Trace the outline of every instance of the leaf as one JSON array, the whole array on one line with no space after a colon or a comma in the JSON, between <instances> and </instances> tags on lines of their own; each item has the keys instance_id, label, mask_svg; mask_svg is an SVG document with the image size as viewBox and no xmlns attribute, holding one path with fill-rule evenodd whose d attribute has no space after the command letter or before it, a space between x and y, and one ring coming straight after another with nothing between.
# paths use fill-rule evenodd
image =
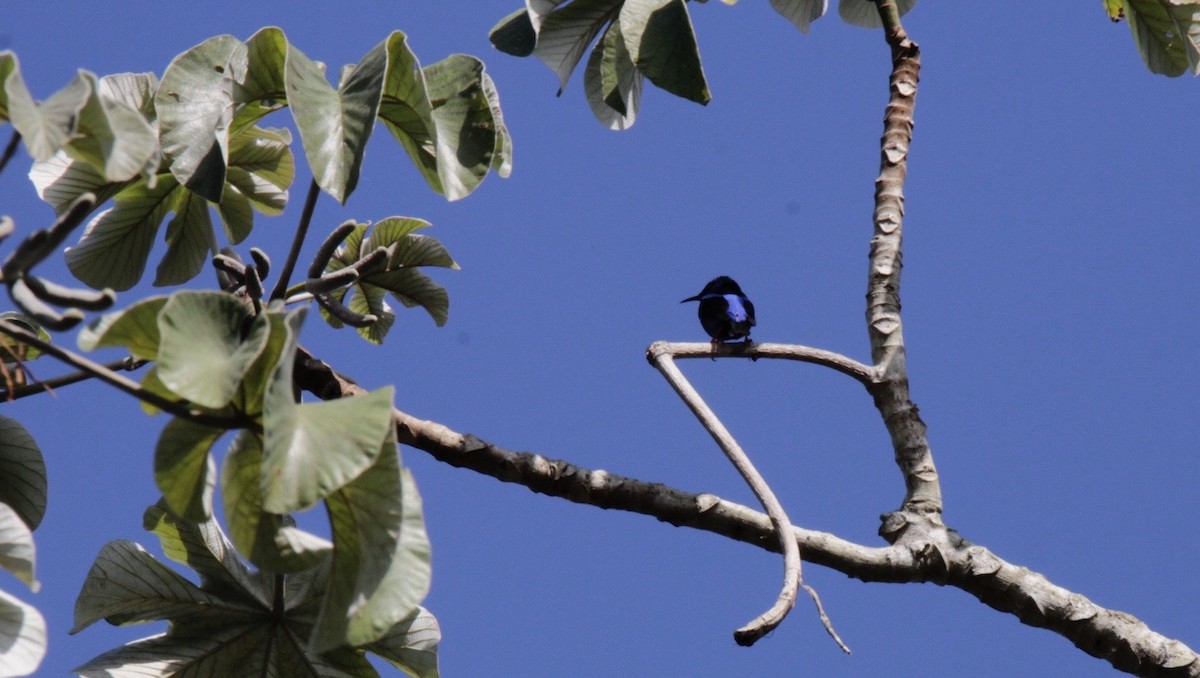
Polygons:
<instances>
[{"instance_id":1,"label":"leaf","mask_svg":"<svg viewBox=\"0 0 1200 678\"><path fill-rule=\"evenodd\" d=\"M111 183L130 181L142 173L153 177L161 160L157 132L137 108L115 97L128 95L135 98L148 83L137 80L131 82L124 80L116 84L106 84L104 78L98 81L90 74L86 74L94 93L80 112L78 126L80 131L66 144L65 151L71 157L92 166ZM132 74L123 74L127 78L138 78ZM123 84L129 89L114 89Z\"/></svg>"},{"instance_id":2,"label":"leaf","mask_svg":"<svg viewBox=\"0 0 1200 678\"><path fill-rule=\"evenodd\" d=\"M372 284L390 291L396 299L406 307L420 306L426 310L440 328L448 321L449 298L445 289L419 270L407 268L370 275L366 280Z\"/></svg>"},{"instance_id":3,"label":"leaf","mask_svg":"<svg viewBox=\"0 0 1200 678\"><path fill-rule=\"evenodd\" d=\"M13 508L6 504L0 502L0 566L11 573L36 592L40 586L35 577L35 549L31 530Z\"/></svg>"},{"instance_id":4,"label":"leaf","mask_svg":"<svg viewBox=\"0 0 1200 678\"><path fill-rule=\"evenodd\" d=\"M619 23L630 57L639 70L657 86L673 94L705 105L712 99L703 72L693 27L684 0L625 0L619 15Z\"/></svg>"},{"instance_id":5,"label":"leaf","mask_svg":"<svg viewBox=\"0 0 1200 678\"><path fill-rule=\"evenodd\" d=\"M76 601L73 634L102 619L114 625L135 624L164 619L179 620L192 615L225 621L261 614L261 609L218 597L202 590L158 561L139 545L128 541L111 541L102 548L88 573L80 594Z\"/></svg>"},{"instance_id":6,"label":"leaf","mask_svg":"<svg viewBox=\"0 0 1200 678\"><path fill-rule=\"evenodd\" d=\"M241 106L236 110L233 128L235 134L252 125L264 116L285 106L287 101L284 77L288 48L288 41L282 30L276 27L266 27L258 31L246 41L248 64L244 81L234 97Z\"/></svg>"},{"instance_id":7,"label":"leaf","mask_svg":"<svg viewBox=\"0 0 1200 678\"><path fill-rule=\"evenodd\" d=\"M371 133L378 110L387 62L387 43L386 39L366 54L336 91L326 81L323 70L292 45L288 46L287 64L284 78L288 102L298 129L308 162L318 185L341 203L345 202L357 184L366 143Z\"/></svg>"},{"instance_id":8,"label":"leaf","mask_svg":"<svg viewBox=\"0 0 1200 678\"><path fill-rule=\"evenodd\" d=\"M810 23L824 16L828 9L828 0L771 0L770 4L775 11L786 19L804 33L809 31ZM875 17L876 27L880 26L877 11L873 2L868 2L870 11ZM844 20L851 23L856 23L846 16L847 3L843 1L840 7ZM904 4L904 0L900 0L900 4Z\"/></svg>"},{"instance_id":9,"label":"leaf","mask_svg":"<svg viewBox=\"0 0 1200 678\"><path fill-rule=\"evenodd\" d=\"M308 508L355 478L374 462L385 438L392 429L392 408L393 388L388 386L361 396L317 403L299 404L294 402L292 378L297 326L289 327L291 335L268 385L264 399L263 501L263 508L270 513L283 514Z\"/></svg>"},{"instance_id":10,"label":"leaf","mask_svg":"<svg viewBox=\"0 0 1200 678\"><path fill-rule=\"evenodd\" d=\"M489 39L494 47L500 51L514 56L523 57L531 55L536 45L537 35L531 22L528 12L524 7L513 12L499 21L489 32Z\"/></svg>"},{"instance_id":11,"label":"leaf","mask_svg":"<svg viewBox=\"0 0 1200 678\"><path fill-rule=\"evenodd\" d=\"M171 514L167 509L165 500L160 500L158 504L149 507L143 517L143 527L157 535L164 555L175 561L188 566L199 575L201 589L225 598L239 598L250 605L257 604L265 607L269 604L271 592L271 576L264 572L252 572L241 559L215 519L211 517L203 521L188 521Z\"/></svg>"},{"instance_id":12,"label":"leaf","mask_svg":"<svg viewBox=\"0 0 1200 678\"><path fill-rule=\"evenodd\" d=\"M282 213L288 202L288 187L293 183L295 170L294 159L290 149L291 136L287 129L264 129L255 127L245 130L233 138L230 143L230 165L227 176L229 184L226 188L227 194L231 188L244 197L261 213L275 215ZM249 233L249 225L243 231L229 236L231 242L238 243Z\"/></svg>"},{"instance_id":13,"label":"leaf","mask_svg":"<svg viewBox=\"0 0 1200 678\"><path fill-rule=\"evenodd\" d=\"M585 69L584 84L588 102L595 117L609 129L618 130L628 129L635 122L641 94L643 77L634 65L624 42L619 23L613 22L594 48Z\"/></svg>"},{"instance_id":14,"label":"leaf","mask_svg":"<svg viewBox=\"0 0 1200 678\"><path fill-rule=\"evenodd\" d=\"M412 613L428 592L430 580L430 548L422 515L420 498L410 472L400 469L393 436L389 436L376 463L353 482L327 499L335 546L331 581L313 633L312 644L319 652L342 645L360 646L380 639Z\"/></svg>"},{"instance_id":15,"label":"leaf","mask_svg":"<svg viewBox=\"0 0 1200 678\"><path fill-rule=\"evenodd\" d=\"M423 607L419 606L410 616L390 629L388 633L377 641L368 645L366 649L379 655L408 674L417 678L438 678L438 670L437 647L441 638L440 627L435 617Z\"/></svg>"},{"instance_id":16,"label":"leaf","mask_svg":"<svg viewBox=\"0 0 1200 678\"><path fill-rule=\"evenodd\" d=\"M99 205L108 200L131 182L111 182L101 173L87 163L70 158L65 151L60 151L46 161L34 163L28 175L37 190L39 197L53 207L57 215L63 213L84 193L90 192L96 195L96 204Z\"/></svg>"},{"instance_id":17,"label":"leaf","mask_svg":"<svg viewBox=\"0 0 1200 678\"><path fill-rule=\"evenodd\" d=\"M45 655L47 647L46 621L37 609L0 590L0 646L3 650L0 654L0 676L22 676L32 674L40 664Z\"/></svg>"},{"instance_id":18,"label":"leaf","mask_svg":"<svg viewBox=\"0 0 1200 678\"><path fill-rule=\"evenodd\" d=\"M431 105L435 137L437 174L442 192L451 202L465 197L475 190L487 174L497 149L497 139L507 137L507 130L493 112L493 105L484 86L486 76L482 62L468 55L456 54L424 68L423 72Z\"/></svg>"},{"instance_id":19,"label":"leaf","mask_svg":"<svg viewBox=\"0 0 1200 678\"><path fill-rule=\"evenodd\" d=\"M210 453L212 447L225 430L201 425L186 419L177 417L168 422L156 445L154 464L155 480L167 504L175 514L192 521L204 521L212 516L212 497L215 484L216 468Z\"/></svg>"},{"instance_id":20,"label":"leaf","mask_svg":"<svg viewBox=\"0 0 1200 678\"><path fill-rule=\"evenodd\" d=\"M220 202L224 186L228 152L228 143L234 108L234 94L239 82L244 81L247 68L247 47L239 40L227 34L208 39L177 56L166 69L155 99L163 151L170 160L169 169L179 183L209 201Z\"/></svg>"},{"instance_id":21,"label":"leaf","mask_svg":"<svg viewBox=\"0 0 1200 678\"><path fill-rule=\"evenodd\" d=\"M44 516L47 500L47 477L43 456L35 440L17 420L0 415L0 501L12 508L30 530L36 529Z\"/></svg>"},{"instance_id":22,"label":"leaf","mask_svg":"<svg viewBox=\"0 0 1200 678\"><path fill-rule=\"evenodd\" d=\"M341 650L322 656L306 655L294 631L287 625L263 621L249 624L201 625L174 627L167 633L138 640L98 656L72 671L86 678L145 678L149 676L263 676L295 678L378 678L378 674L361 654L348 650Z\"/></svg>"},{"instance_id":23,"label":"leaf","mask_svg":"<svg viewBox=\"0 0 1200 678\"><path fill-rule=\"evenodd\" d=\"M530 12L530 19L537 32L537 42L533 54L559 76L559 95L565 88L569 78L588 46L604 26L622 11L622 0L575 0L569 4L550 13L545 12L539 13Z\"/></svg>"},{"instance_id":24,"label":"leaf","mask_svg":"<svg viewBox=\"0 0 1200 678\"><path fill-rule=\"evenodd\" d=\"M493 80L485 71L480 74L483 91L492 112L496 138L490 165L502 179L510 176L513 164L513 148L511 136L504 122L498 94Z\"/></svg>"},{"instance_id":25,"label":"leaf","mask_svg":"<svg viewBox=\"0 0 1200 678\"><path fill-rule=\"evenodd\" d=\"M195 277L203 268L205 263L218 251L207 201L197 194L187 190L182 190L175 193L170 205L174 215L167 225L166 238L168 248L156 270L154 286L179 285Z\"/></svg>"},{"instance_id":26,"label":"leaf","mask_svg":"<svg viewBox=\"0 0 1200 678\"><path fill-rule=\"evenodd\" d=\"M235 438L224 460L221 477L223 507L230 530L230 538L239 551L262 569L274 572L296 572L309 569L328 557L332 546L329 542L303 532L294 527L290 516L264 511L262 487L264 483L262 445L259 435L242 431Z\"/></svg>"},{"instance_id":27,"label":"leaf","mask_svg":"<svg viewBox=\"0 0 1200 678\"><path fill-rule=\"evenodd\" d=\"M5 115L21 135L28 152L37 161L47 160L65 145L70 136L75 132L79 114L92 93L93 76L84 71L80 70L69 84L40 103L36 103L23 81L16 56L7 52L9 59L8 73L0 72L4 76L2 86L5 102Z\"/></svg>"},{"instance_id":28,"label":"leaf","mask_svg":"<svg viewBox=\"0 0 1200 678\"><path fill-rule=\"evenodd\" d=\"M1153 73L1176 77L1189 70L1194 74L1200 74L1200 3L1193 0L1125 0L1126 16L1137 47L1148 69Z\"/></svg>"},{"instance_id":29,"label":"leaf","mask_svg":"<svg viewBox=\"0 0 1200 678\"><path fill-rule=\"evenodd\" d=\"M175 189L179 186L175 178L167 175L160 175L157 185L151 189L143 179L120 192L115 199L114 206L91 220L77 245L65 249L68 266L75 277L97 290L108 287L121 291L131 288L141 277L158 227L167 213L174 209Z\"/></svg>"},{"instance_id":30,"label":"leaf","mask_svg":"<svg viewBox=\"0 0 1200 678\"><path fill-rule=\"evenodd\" d=\"M265 345L269 326L264 317L249 321L250 312L238 299L225 293L182 291L171 296L157 316L160 340L158 352L158 376L167 387L180 396L204 407L219 408L227 405L237 392L243 377Z\"/></svg>"},{"instance_id":31,"label":"leaf","mask_svg":"<svg viewBox=\"0 0 1200 678\"><path fill-rule=\"evenodd\" d=\"M839 14L845 22L856 26L873 29L882 27L882 23L874 0L839 0ZM917 0L895 0L900 16L904 15L915 6Z\"/></svg>"},{"instance_id":32,"label":"leaf","mask_svg":"<svg viewBox=\"0 0 1200 678\"><path fill-rule=\"evenodd\" d=\"M81 350L89 351L104 347L126 347L135 358L150 360L157 360L160 341L158 318L170 297L163 296L145 298L125 309L102 316L80 332L77 343Z\"/></svg>"}]
</instances>

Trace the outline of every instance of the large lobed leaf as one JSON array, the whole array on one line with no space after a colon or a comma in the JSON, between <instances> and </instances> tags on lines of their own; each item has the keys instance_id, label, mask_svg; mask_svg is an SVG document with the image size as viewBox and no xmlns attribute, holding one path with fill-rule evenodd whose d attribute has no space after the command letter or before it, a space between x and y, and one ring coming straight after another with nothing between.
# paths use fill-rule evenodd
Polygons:
<instances>
[{"instance_id":1,"label":"large lobed leaf","mask_svg":"<svg viewBox=\"0 0 1200 678\"><path fill-rule=\"evenodd\" d=\"M32 674L40 664L46 652L47 645L46 621L37 609L0 590L0 653L0 676L22 676Z\"/></svg>"},{"instance_id":2,"label":"large lobed leaf","mask_svg":"<svg viewBox=\"0 0 1200 678\"><path fill-rule=\"evenodd\" d=\"M1200 74L1200 2L1193 0L1120 0L1137 47L1147 68L1153 73L1176 77L1190 70L1194 74Z\"/></svg>"},{"instance_id":3,"label":"large lobed leaf","mask_svg":"<svg viewBox=\"0 0 1200 678\"><path fill-rule=\"evenodd\" d=\"M44 516L47 502L47 480L45 463L41 452L35 440L17 420L0 415L0 502L12 508L30 530L36 529Z\"/></svg>"}]
</instances>

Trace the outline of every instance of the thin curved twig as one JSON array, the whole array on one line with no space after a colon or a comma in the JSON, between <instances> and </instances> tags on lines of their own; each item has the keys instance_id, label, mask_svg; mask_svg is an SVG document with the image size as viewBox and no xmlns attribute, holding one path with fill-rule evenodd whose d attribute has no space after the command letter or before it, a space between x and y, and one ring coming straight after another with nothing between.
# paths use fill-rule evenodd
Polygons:
<instances>
[{"instance_id":1,"label":"thin curved twig","mask_svg":"<svg viewBox=\"0 0 1200 678\"><path fill-rule=\"evenodd\" d=\"M0 401L11 401L45 392L51 392L55 389L97 377L94 373L85 370L81 370L67 374L14 387L11 391L5 390L0 390ZM104 368L116 371L133 371L147 364L149 361L128 357L123 359L103 364Z\"/></svg>"},{"instance_id":2,"label":"thin curved twig","mask_svg":"<svg viewBox=\"0 0 1200 678\"><path fill-rule=\"evenodd\" d=\"M801 577L801 563L798 546L791 536L792 526L782 506L765 480L733 437L678 368L669 352L660 351L653 354L653 363L713 438L762 504L775 528L784 558L784 583L778 598L772 607L735 632L734 637L738 645L749 646L778 626L795 604Z\"/></svg>"},{"instance_id":3,"label":"thin curved twig","mask_svg":"<svg viewBox=\"0 0 1200 678\"><path fill-rule=\"evenodd\" d=\"M874 368L839 353L796 344L763 343L748 342L717 344L716 357L727 355L736 357L781 359L810 363L827 367L853 378L871 391L877 381L877 372ZM711 342L674 342L656 341L647 348L647 358L653 363L655 355L666 353L677 359L714 357L714 348Z\"/></svg>"}]
</instances>

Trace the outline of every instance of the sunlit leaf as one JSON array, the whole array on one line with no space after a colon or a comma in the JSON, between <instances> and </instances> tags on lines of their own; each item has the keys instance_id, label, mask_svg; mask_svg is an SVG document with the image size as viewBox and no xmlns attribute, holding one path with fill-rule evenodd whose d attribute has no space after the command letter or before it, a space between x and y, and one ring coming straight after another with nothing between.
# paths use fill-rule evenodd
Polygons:
<instances>
[{"instance_id":1,"label":"sunlit leaf","mask_svg":"<svg viewBox=\"0 0 1200 678\"><path fill-rule=\"evenodd\" d=\"M808 33L811 22L821 18L828 11L828 0L769 0L772 8L803 32ZM878 25L878 15L873 3L869 2L872 11L875 15L875 19ZM846 4L844 1L841 5L842 16L845 18ZM846 20L852 23L856 23L848 18Z\"/></svg>"},{"instance_id":2,"label":"sunlit leaf","mask_svg":"<svg viewBox=\"0 0 1200 678\"><path fill-rule=\"evenodd\" d=\"M135 358L153 360L158 357L160 338L158 317L168 300L168 296L154 296L137 302L125 309L107 314L94 321L80 332L77 343L82 350L89 351L104 347L126 347Z\"/></svg>"},{"instance_id":3,"label":"sunlit leaf","mask_svg":"<svg viewBox=\"0 0 1200 678\"><path fill-rule=\"evenodd\" d=\"M142 173L152 176L156 173L160 159L157 131L138 110L106 94L112 87L105 88L90 74L86 74L94 92L80 112L78 125L79 131L64 148L67 154L96 168L111 182L122 182L130 180Z\"/></svg>"},{"instance_id":4,"label":"sunlit leaf","mask_svg":"<svg viewBox=\"0 0 1200 678\"><path fill-rule=\"evenodd\" d=\"M0 590L0 653L0 676L23 676L32 674L38 668L47 650L47 637L45 620L37 609Z\"/></svg>"},{"instance_id":5,"label":"sunlit leaf","mask_svg":"<svg viewBox=\"0 0 1200 678\"><path fill-rule=\"evenodd\" d=\"M1200 73L1200 2L1193 0L1125 0L1126 16L1137 47L1148 69L1154 73L1174 77L1181 75L1189 70L1194 74Z\"/></svg>"},{"instance_id":6,"label":"sunlit leaf","mask_svg":"<svg viewBox=\"0 0 1200 678\"><path fill-rule=\"evenodd\" d=\"M47 498L47 477L43 456L35 440L17 420L0 415L0 501L12 508L31 530L37 528L45 514Z\"/></svg>"},{"instance_id":7,"label":"sunlit leaf","mask_svg":"<svg viewBox=\"0 0 1200 678\"><path fill-rule=\"evenodd\" d=\"M108 200L131 182L111 182L100 172L87 163L70 158L65 151L59 151L46 161L33 163L28 175L42 200L48 203L58 215L63 212L83 194L89 192L96 195L96 204L98 205Z\"/></svg>"},{"instance_id":8,"label":"sunlit leaf","mask_svg":"<svg viewBox=\"0 0 1200 678\"><path fill-rule=\"evenodd\" d=\"M839 14L843 20L850 24L866 28L881 28L882 24L876 3L872 0L839 0ZM918 0L896 0L896 4L901 17L914 7ZM788 15L780 10L780 14ZM772 0L773 6L776 0Z\"/></svg>"},{"instance_id":9,"label":"sunlit leaf","mask_svg":"<svg viewBox=\"0 0 1200 678\"><path fill-rule=\"evenodd\" d=\"M696 39L685 0L625 0L619 15L620 29L631 59L640 71L657 86L673 94L705 105L711 98L701 63Z\"/></svg>"},{"instance_id":10,"label":"sunlit leaf","mask_svg":"<svg viewBox=\"0 0 1200 678\"><path fill-rule=\"evenodd\" d=\"M430 580L430 548L422 514L420 498L410 472L400 469L393 439L390 435L377 462L357 479L329 497L327 504L334 536L335 548L331 580L314 633L313 644L319 651L345 644L357 646L377 641L410 615L428 592Z\"/></svg>"},{"instance_id":11,"label":"sunlit leaf","mask_svg":"<svg viewBox=\"0 0 1200 678\"><path fill-rule=\"evenodd\" d=\"M157 504L149 507L143 517L143 527L158 536L163 552L168 558L188 566L200 576L201 589L228 598L240 599L249 605L257 604L265 606L270 603L272 577L268 573L251 571L242 560L214 518L198 522L181 519L167 510L164 499Z\"/></svg>"},{"instance_id":12,"label":"sunlit leaf","mask_svg":"<svg viewBox=\"0 0 1200 678\"><path fill-rule=\"evenodd\" d=\"M584 83L587 99L595 118L611 130L627 130L635 122L641 94L643 76L634 65L624 42L619 23L613 22L594 48L585 69Z\"/></svg>"},{"instance_id":13,"label":"sunlit leaf","mask_svg":"<svg viewBox=\"0 0 1200 678\"><path fill-rule=\"evenodd\" d=\"M0 567L11 573L35 591L40 587L35 576L35 548L31 530L13 508L6 504L0 502Z\"/></svg>"},{"instance_id":14,"label":"sunlit leaf","mask_svg":"<svg viewBox=\"0 0 1200 678\"><path fill-rule=\"evenodd\" d=\"M158 377L175 393L197 404L211 408L220 408L227 404L236 394L242 378L266 343L269 326L265 318L249 319L250 311L235 297L224 293L181 291L171 296L158 315L160 343L158 353Z\"/></svg>"},{"instance_id":15,"label":"sunlit leaf","mask_svg":"<svg viewBox=\"0 0 1200 678\"><path fill-rule=\"evenodd\" d=\"M423 607L418 607L409 617L392 628L385 636L367 646L368 650L379 655L408 674L417 678L438 678L438 670L437 647L441 638L440 627L435 617Z\"/></svg>"},{"instance_id":16,"label":"sunlit leaf","mask_svg":"<svg viewBox=\"0 0 1200 678\"><path fill-rule=\"evenodd\" d=\"M293 334L271 379L265 396L263 470L263 506L266 511L283 514L308 508L352 480L373 463L392 426L392 387L385 387L362 396L315 403L298 404L294 402L292 372L296 338Z\"/></svg>"},{"instance_id":17,"label":"sunlit leaf","mask_svg":"<svg viewBox=\"0 0 1200 678\"><path fill-rule=\"evenodd\" d=\"M243 431L238 434L226 455L221 472L221 484L224 513L230 529L229 536L239 551L261 568L276 572L297 572L314 566L329 556L332 546L329 542L299 530L289 516L264 510L262 486L263 482L263 457L261 440L258 435Z\"/></svg>"},{"instance_id":18,"label":"sunlit leaf","mask_svg":"<svg viewBox=\"0 0 1200 678\"><path fill-rule=\"evenodd\" d=\"M244 80L247 67L247 50L245 44L232 36L224 35L211 38L177 56L165 70L155 101L163 150L171 161L169 165L171 172L180 184L207 200L219 202L223 191L228 154L228 143L238 83Z\"/></svg>"},{"instance_id":19,"label":"sunlit leaf","mask_svg":"<svg viewBox=\"0 0 1200 678\"><path fill-rule=\"evenodd\" d=\"M223 620L236 619L259 613L262 609L223 599L202 590L157 560L138 544L127 541L111 541L102 548L86 577L83 587L76 601L74 623L71 633L76 633L102 619L114 625L136 624L163 619L179 620L191 616L201 616Z\"/></svg>"},{"instance_id":20,"label":"sunlit leaf","mask_svg":"<svg viewBox=\"0 0 1200 678\"><path fill-rule=\"evenodd\" d=\"M537 42L533 54L557 74L559 81L559 94L564 90L571 74L589 45L604 26L616 17L622 6L622 0L575 0L556 11L530 12L530 17L537 34ZM547 6L545 10L551 10L553 6Z\"/></svg>"},{"instance_id":21,"label":"sunlit leaf","mask_svg":"<svg viewBox=\"0 0 1200 678\"><path fill-rule=\"evenodd\" d=\"M179 516L194 521L203 521L212 516L212 498L216 475L216 467L209 452L216 441L226 431L195 423L187 419L175 417L168 422L156 445L154 464L155 480L168 506Z\"/></svg>"},{"instance_id":22,"label":"sunlit leaf","mask_svg":"<svg viewBox=\"0 0 1200 678\"><path fill-rule=\"evenodd\" d=\"M66 261L73 275L95 289L111 288L120 291L129 289L141 278L157 229L167 214L175 208L175 189L179 186L174 177L161 174L156 186L151 188L142 180L125 189L115 198L114 206L92 219L78 243L66 249Z\"/></svg>"},{"instance_id":23,"label":"sunlit leaf","mask_svg":"<svg viewBox=\"0 0 1200 678\"><path fill-rule=\"evenodd\" d=\"M356 187L366 143L372 131L379 108L384 76L387 64L386 40L374 48L359 62L351 74L336 90L330 86L322 69L294 46L289 44L285 80L288 102L298 129L308 162L316 181L324 191L343 204Z\"/></svg>"},{"instance_id":24,"label":"sunlit leaf","mask_svg":"<svg viewBox=\"0 0 1200 678\"><path fill-rule=\"evenodd\" d=\"M246 41L248 65L242 88L234 95L241 105L235 115L233 133L237 133L253 124L262 117L286 105L287 97L284 81L288 42L282 30L276 27L266 27L258 31Z\"/></svg>"},{"instance_id":25,"label":"sunlit leaf","mask_svg":"<svg viewBox=\"0 0 1200 678\"><path fill-rule=\"evenodd\" d=\"M40 103L36 103L24 82L16 56L9 53L10 69L2 83L6 102L6 115L22 138L28 152L35 160L42 161L47 160L63 147L76 128L79 114L92 94L93 75L81 70L69 84Z\"/></svg>"}]
</instances>

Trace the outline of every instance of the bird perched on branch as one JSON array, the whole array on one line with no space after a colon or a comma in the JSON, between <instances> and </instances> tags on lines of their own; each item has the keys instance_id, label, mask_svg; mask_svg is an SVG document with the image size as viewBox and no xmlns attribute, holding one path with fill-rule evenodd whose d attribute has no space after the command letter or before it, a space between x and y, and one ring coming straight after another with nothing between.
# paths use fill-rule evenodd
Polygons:
<instances>
[{"instance_id":1,"label":"bird perched on branch","mask_svg":"<svg viewBox=\"0 0 1200 678\"><path fill-rule=\"evenodd\" d=\"M712 339L713 344L740 339L750 342L750 329L756 324L754 306L734 280L727 276L720 276L708 282L699 294L680 301L682 302L699 301L698 317L704 330Z\"/></svg>"}]
</instances>

